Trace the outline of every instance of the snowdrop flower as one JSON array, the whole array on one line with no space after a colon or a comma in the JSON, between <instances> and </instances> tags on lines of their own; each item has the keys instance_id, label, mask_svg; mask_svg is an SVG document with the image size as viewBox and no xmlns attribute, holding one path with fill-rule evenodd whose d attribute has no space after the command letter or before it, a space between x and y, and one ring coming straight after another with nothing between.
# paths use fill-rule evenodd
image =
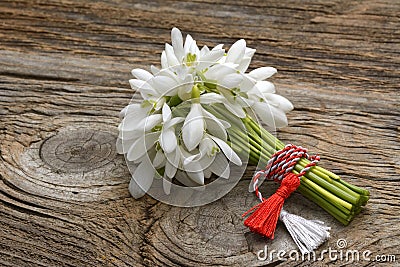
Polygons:
<instances>
[{"instance_id":1,"label":"snowdrop flower","mask_svg":"<svg viewBox=\"0 0 400 267\"><path fill-rule=\"evenodd\" d=\"M251 48L246 47L246 43L244 39L240 39L232 45L227 54L220 62L223 63L232 63L236 65L236 69L242 73L244 73L247 69L256 50Z\"/></svg>"},{"instance_id":2,"label":"snowdrop flower","mask_svg":"<svg viewBox=\"0 0 400 267\"><path fill-rule=\"evenodd\" d=\"M191 179L197 183L203 185L204 183L204 178L210 178L212 173L214 173L220 177L228 179L230 172L229 161L239 166L243 163L240 158L226 142L216 137L206 133L199 144L198 153L191 155L182 148L183 155L186 156L183 160L183 168L189 177Z\"/></svg>"},{"instance_id":3,"label":"snowdrop flower","mask_svg":"<svg viewBox=\"0 0 400 267\"><path fill-rule=\"evenodd\" d=\"M229 123L223 120L219 119L214 115L209 112L202 107L200 103L192 103L190 111L186 118L182 128L182 136L183 142L188 150L191 151L199 145L204 136L206 130L211 134L225 141L227 140L227 136L226 129L230 127Z\"/></svg>"},{"instance_id":4,"label":"snowdrop flower","mask_svg":"<svg viewBox=\"0 0 400 267\"><path fill-rule=\"evenodd\" d=\"M255 84L247 93L248 98L254 102L251 107L254 111L261 119L265 123L270 126L274 126L278 128L284 127L288 124L287 120L286 113L292 110L293 106L290 101L282 96L275 94L275 86L270 82L264 80L269 78L277 72L276 68L270 67L264 67L253 70L246 75L249 80Z\"/></svg>"},{"instance_id":5,"label":"snowdrop flower","mask_svg":"<svg viewBox=\"0 0 400 267\"><path fill-rule=\"evenodd\" d=\"M246 42L242 39L233 44L229 50L222 63L213 66L204 74L206 78L217 83L220 95L212 94L207 94L202 97L202 103L206 104L215 103L223 103L226 108L236 116L243 118L247 115L243 108L254 107L257 111L262 113L262 118L266 119L265 113L269 112L269 108L265 109L265 105L261 106L259 103L264 96L261 95L257 98L252 95L256 92L257 87L273 86L273 84L264 80L270 77L276 72L276 68L264 67L256 69L247 74L243 73L247 70L250 61L256 49L246 48ZM272 126L273 124L269 119L265 122ZM279 127L285 126L277 119ZM273 112L282 113L273 108ZM269 104L263 99L266 105ZM281 115L278 117L284 119Z\"/></svg>"},{"instance_id":6,"label":"snowdrop flower","mask_svg":"<svg viewBox=\"0 0 400 267\"><path fill-rule=\"evenodd\" d=\"M171 34L172 46L169 44L165 44L165 49L162 53L161 58L161 65L163 69L169 69L167 68L177 69L176 67L183 65L187 67L192 71L201 71L211 65L216 63L220 59L224 56L225 51L222 47L222 45L219 45L214 48L210 50L206 45L200 50L197 45L195 40L190 36L192 35L187 35L185 42L183 42L182 34L179 29L173 27Z\"/></svg>"},{"instance_id":7,"label":"snowdrop flower","mask_svg":"<svg viewBox=\"0 0 400 267\"><path fill-rule=\"evenodd\" d=\"M276 94L274 85L266 80L276 73L276 69L269 67L262 67L246 73L255 50L247 47L243 38L234 43L226 54L222 44L210 49L206 46L200 49L189 34L184 41L181 31L174 27L171 32L172 45L166 44L161 56L161 69L151 65L150 72L143 69L132 69L133 79L129 80L131 87L139 92L144 101L140 104L130 104L119 113L122 120L119 126L119 134L117 142L117 151L126 155L127 160L136 164L129 187L131 195L137 198L142 196L150 189L155 177L162 177L165 194L170 193L172 179L176 178L182 183L188 186L204 185L207 178L213 174L223 178L230 178L230 163L240 166L243 162L228 143L232 142L227 133L227 129L249 115L251 108L266 124L281 127L287 124L286 113L293 108L292 104L285 98ZM227 120L213 108L222 108Z\"/></svg>"},{"instance_id":8,"label":"snowdrop flower","mask_svg":"<svg viewBox=\"0 0 400 267\"><path fill-rule=\"evenodd\" d=\"M214 83L217 90L218 90L219 94L213 93L208 93L200 96L201 102L204 104L219 103L223 103L228 110L236 116L242 118L246 115L242 108L248 106L247 102L241 97L239 87L243 80L243 75L238 73L236 69L235 70L236 65L232 63L226 63L222 64L218 64L211 67L203 74L209 82Z\"/></svg>"},{"instance_id":9,"label":"snowdrop flower","mask_svg":"<svg viewBox=\"0 0 400 267\"><path fill-rule=\"evenodd\" d=\"M130 113L128 108L124 119L121 125L120 130L122 134L117 143L117 148L118 152L126 153L126 157L128 161L132 161L139 164L132 176L130 188L131 194L137 198L141 196L148 190L147 186L150 186L157 169L168 165L166 159L168 154L175 153L177 146L177 138L175 134L175 129L176 125L182 122L184 118L178 117L172 118L172 113L168 104L163 104L162 113L152 114L142 119L138 116L137 118L131 116L138 115L143 116L140 106L134 105ZM151 178L148 178L150 175L143 182L143 172L151 173ZM161 149L156 152L156 144L158 143ZM124 124L125 120L130 123ZM137 123L132 125L135 121Z\"/></svg>"},{"instance_id":10,"label":"snowdrop flower","mask_svg":"<svg viewBox=\"0 0 400 267\"><path fill-rule=\"evenodd\" d=\"M177 125L184 121L184 117L178 117L172 118L172 113L170 108L168 105L164 104L162 111L163 120L163 124L161 127L159 139L159 144L161 149L158 150L153 160L153 164L156 169L160 168L165 167L165 173L164 177L172 179L176 172L179 166L180 156L181 153L178 144L178 140L175 129Z\"/></svg>"},{"instance_id":11,"label":"snowdrop flower","mask_svg":"<svg viewBox=\"0 0 400 267\"><path fill-rule=\"evenodd\" d=\"M129 81L132 88L140 92L143 99L148 103L152 105L155 110L159 110L163 105L166 101L168 97L178 95L182 99L186 100L190 98L190 91L192 87L194 82L194 76L188 73L181 73L181 75L177 75L173 73L170 69L164 69L158 72L158 75L154 75L144 70L140 69L135 69L131 72L136 78Z\"/></svg>"},{"instance_id":12,"label":"snowdrop flower","mask_svg":"<svg viewBox=\"0 0 400 267\"><path fill-rule=\"evenodd\" d=\"M215 93L207 93L200 96L200 100L202 104L222 103L228 111L240 118L244 118L247 114L245 110L247 108L253 109L256 114L260 117L263 122L270 126L283 127L287 125L286 113L293 109L293 105L285 98L279 95L275 94L275 86L270 82L265 80L277 72L275 68L269 67L264 67L256 69L247 74L238 74L228 70L234 65L228 66L225 64L214 67L216 70L212 77L222 84L218 86L219 90L219 94ZM234 89L228 90L226 87Z\"/></svg>"},{"instance_id":13,"label":"snowdrop flower","mask_svg":"<svg viewBox=\"0 0 400 267\"><path fill-rule=\"evenodd\" d=\"M211 134L220 138L225 141L227 140L227 136L226 129L230 127L229 123L223 120L218 119L216 116L204 109L200 103L201 99L197 98L193 98L190 110L188 114L185 119L182 129L182 138L185 145L189 152L196 148L200 143L204 136L206 130ZM193 86L193 91L198 91L197 87Z\"/></svg>"},{"instance_id":14,"label":"snowdrop flower","mask_svg":"<svg viewBox=\"0 0 400 267\"><path fill-rule=\"evenodd\" d=\"M148 116L151 108L149 105L136 104L131 104L124 108L120 113L120 117L123 118L118 128L119 130L119 139L124 140L133 140L137 138L143 134L145 129L145 124L148 127L154 126L158 123L161 117L157 116ZM117 146L120 150L119 152L127 152L127 148L125 143L125 147Z\"/></svg>"},{"instance_id":15,"label":"snowdrop flower","mask_svg":"<svg viewBox=\"0 0 400 267\"><path fill-rule=\"evenodd\" d=\"M182 135L183 141L187 149L191 151L198 146L204 134L205 126L203 116L203 109L199 103L192 103L190 111L185 120L182 130Z\"/></svg>"}]
</instances>

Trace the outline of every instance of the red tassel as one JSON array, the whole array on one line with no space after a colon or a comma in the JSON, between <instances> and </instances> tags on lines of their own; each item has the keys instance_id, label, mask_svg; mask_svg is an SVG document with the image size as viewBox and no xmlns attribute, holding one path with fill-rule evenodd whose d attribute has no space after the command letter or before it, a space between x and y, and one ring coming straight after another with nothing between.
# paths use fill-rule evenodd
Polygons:
<instances>
[{"instance_id":1,"label":"red tassel","mask_svg":"<svg viewBox=\"0 0 400 267\"><path fill-rule=\"evenodd\" d=\"M288 173L282 180L281 184L277 191L273 195L267 199L263 198L263 201L246 212L241 216L243 217L253 211L253 213L244 221L244 225L248 227L252 231L258 233L267 237L268 238L273 239L276 226L278 219L284 203L284 200L290 196L290 194L296 190L300 184L300 180L297 175L292 173Z\"/></svg>"}]
</instances>

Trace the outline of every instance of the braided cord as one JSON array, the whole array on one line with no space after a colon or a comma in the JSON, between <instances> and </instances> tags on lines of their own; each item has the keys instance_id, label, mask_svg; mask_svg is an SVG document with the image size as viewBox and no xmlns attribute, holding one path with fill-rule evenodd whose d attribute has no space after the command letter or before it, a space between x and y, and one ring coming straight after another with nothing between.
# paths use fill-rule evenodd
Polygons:
<instances>
[{"instance_id":1,"label":"braided cord","mask_svg":"<svg viewBox=\"0 0 400 267\"><path fill-rule=\"evenodd\" d=\"M309 155L307 149L300 146L296 146L292 144L287 144L283 149L278 151L272 155L270 160L269 160L265 169L259 171L254 175L252 180L253 184L253 189L256 195L262 203L265 200L259 190L259 182L261 178L269 180L273 180L276 182L281 183L283 178L289 173L291 172L299 160L303 157L311 161L311 162L304 167L300 173L296 175L299 179L306 174L309 169L314 166L320 161L320 157L317 155Z\"/></svg>"}]
</instances>

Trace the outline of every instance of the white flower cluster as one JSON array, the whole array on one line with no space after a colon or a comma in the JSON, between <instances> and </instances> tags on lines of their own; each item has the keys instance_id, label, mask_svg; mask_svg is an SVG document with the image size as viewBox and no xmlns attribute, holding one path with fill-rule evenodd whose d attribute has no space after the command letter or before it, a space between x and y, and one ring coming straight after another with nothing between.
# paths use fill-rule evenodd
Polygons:
<instances>
[{"instance_id":1,"label":"white flower cluster","mask_svg":"<svg viewBox=\"0 0 400 267\"><path fill-rule=\"evenodd\" d=\"M207 108L213 105L218 105L235 118L245 118L251 109L267 125L282 127L287 125L286 113L294 108L286 98L276 94L274 85L266 79L276 73L276 69L271 67L262 67L246 73L255 49L246 47L246 42L242 39L233 44L226 54L222 44L210 49L205 45L201 50L189 34L184 41L181 33L177 28L173 28L171 33L172 45L166 44L161 56L161 69L151 66L151 72L141 69L135 69L131 71L135 78L129 81L132 88L139 92L144 100L141 104L130 104L121 111L122 122L119 127L119 137L117 143L117 152L125 154L127 160L138 164L130 183L129 190L133 197L138 198L145 194L152 185L154 177L164 177L164 191L169 194L172 179L180 177L182 183L204 185L204 178L209 178L213 173L220 177L229 178L230 173L229 162L238 165L242 164L241 159L228 144L227 130L233 122L214 114ZM182 180L185 175L186 181Z\"/></svg>"}]
</instances>

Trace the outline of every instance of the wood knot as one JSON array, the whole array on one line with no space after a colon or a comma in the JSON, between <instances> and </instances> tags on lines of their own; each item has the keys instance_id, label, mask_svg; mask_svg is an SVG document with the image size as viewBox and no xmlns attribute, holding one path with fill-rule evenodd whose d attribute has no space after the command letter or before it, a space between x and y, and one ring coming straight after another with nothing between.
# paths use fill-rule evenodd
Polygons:
<instances>
[{"instance_id":1,"label":"wood knot","mask_svg":"<svg viewBox=\"0 0 400 267\"><path fill-rule=\"evenodd\" d=\"M49 138L43 142L40 148L40 156L44 162L55 170L58 171L73 173L82 172L87 172L103 166L114 160L116 155L115 146L115 136L108 132L99 131L87 129L78 129L74 131L67 131L61 132Z\"/></svg>"},{"instance_id":2,"label":"wood knot","mask_svg":"<svg viewBox=\"0 0 400 267\"><path fill-rule=\"evenodd\" d=\"M20 170L20 176L17 180L19 188L36 195L50 197L54 199L85 201L92 201L108 199L117 199L130 196L127 187L131 176L127 167L123 156L117 155L115 145L118 131L113 127L96 123L90 123L90 129L88 125L74 124L59 129L58 132L40 142L33 143L23 151L13 151L14 155L12 157Z\"/></svg>"}]
</instances>

